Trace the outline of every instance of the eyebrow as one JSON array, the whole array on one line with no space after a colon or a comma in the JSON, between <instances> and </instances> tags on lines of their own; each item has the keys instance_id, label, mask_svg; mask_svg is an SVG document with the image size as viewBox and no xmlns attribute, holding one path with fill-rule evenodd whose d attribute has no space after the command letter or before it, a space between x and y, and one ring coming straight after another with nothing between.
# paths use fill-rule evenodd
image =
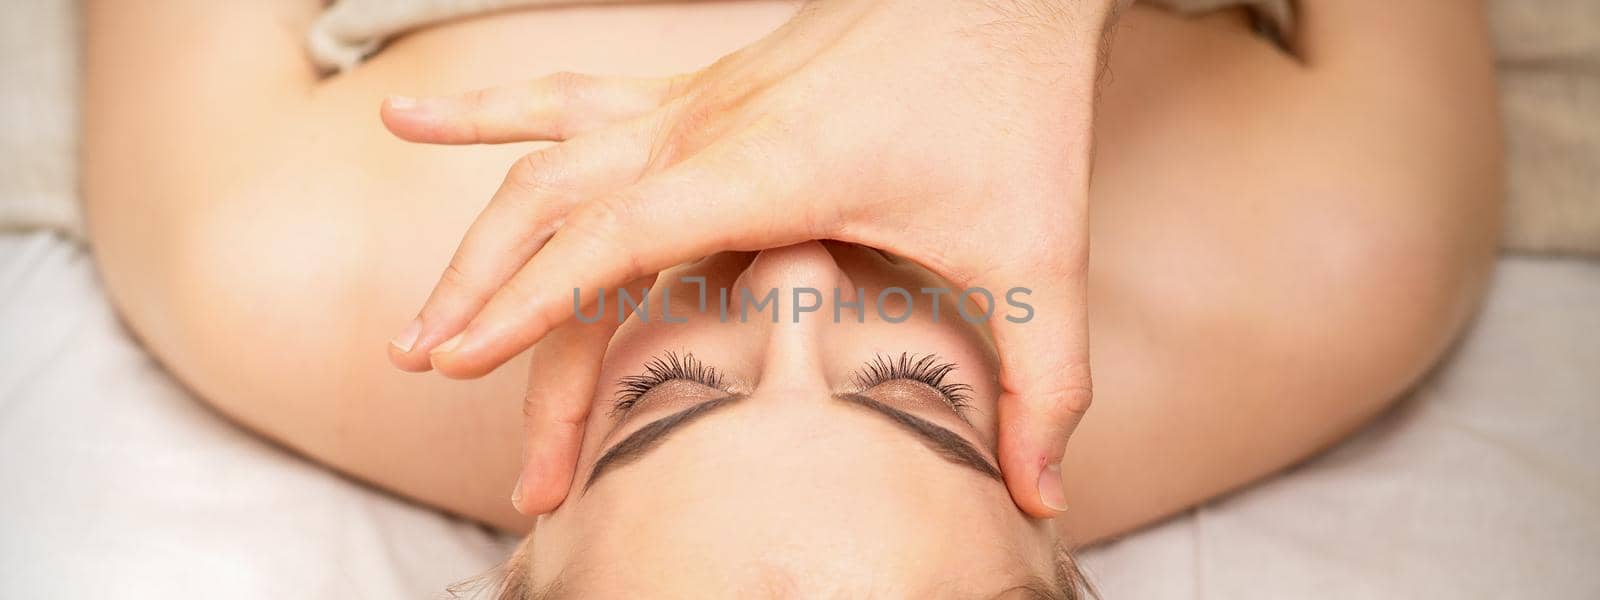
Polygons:
<instances>
[{"instance_id":1,"label":"eyebrow","mask_svg":"<svg viewBox=\"0 0 1600 600\"><path fill-rule=\"evenodd\" d=\"M832 396L853 406L864 408L890 421L899 428L916 436L924 445L949 462L968 467L998 482L1003 482L1000 472L977 448L960 436L946 428L858 393L845 393ZM731 405L748 396L736 394L709 400L647 424L608 449L595 463L585 483L584 492L604 473L637 460L659 446L670 434L720 409Z\"/></svg>"}]
</instances>

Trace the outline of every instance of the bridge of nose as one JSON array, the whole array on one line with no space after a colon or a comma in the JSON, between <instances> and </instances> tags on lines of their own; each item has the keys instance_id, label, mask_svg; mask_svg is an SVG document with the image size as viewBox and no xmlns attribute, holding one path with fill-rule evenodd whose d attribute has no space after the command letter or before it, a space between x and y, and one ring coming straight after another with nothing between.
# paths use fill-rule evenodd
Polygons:
<instances>
[{"instance_id":1,"label":"bridge of nose","mask_svg":"<svg viewBox=\"0 0 1600 600\"><path fill-rule=\"evenodd\" d=\"M761 251L739 278L735 287L747 289L758 302L774 292L773 303L763 311L761 319L768 331L758 387L762 394L777 402L812 401L829 396L831 390L824 367L823 353L827 350L823 336L830 318L833 290L851 290L853 285L826 247L815 240L805 243ZM815 312L797 313L799 305ZM771 319L773 309L777 312L776 324Z\"/></svg>"}]
</instances>

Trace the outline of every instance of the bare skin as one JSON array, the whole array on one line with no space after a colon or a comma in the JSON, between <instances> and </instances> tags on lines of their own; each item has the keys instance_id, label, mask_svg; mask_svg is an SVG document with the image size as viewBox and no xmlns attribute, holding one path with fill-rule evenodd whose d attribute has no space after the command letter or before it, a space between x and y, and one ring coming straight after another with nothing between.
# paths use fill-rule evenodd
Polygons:
<instances>
[{"instance_id":1,"label":"bare skin","mask_svg":"<svg viewBox=\"0 0 1600 600\"><path fill-rule=\"evenodd\" d=\"M1097 403L1075 434L1064 467L1070 510L1057 521L1067 538L1085 542L1125 532L1272 473L1338 440L1383 409L1436 359L1476 305L1493 254L1499 215L1499 142L1484 20L1478 3L1396 5L1371 0L1302 2L1304 20L1290 56L1250 34L1238 13L1187 20L1137 6L1121 21L1098 111L1090 219L1089 307ZM704 65L779 26L794 9L790 3L743 2L522 11L442 25L405 36L350 74L318 80L299 45L319 2L195 3L89 4L83 181L91 236L109 291L133 330L173 373L226 416L323 464L422 503L521 532L530 525L506 501L518 471L525 360L515 360L480 381L396 373L378 348L413 315L466 228L515 159L535 146L426 147L394 140L373 113L385 94L444 95L563 70L642 76L679 73Z\"/></svg>"},{"instance_id":2,"label":"bare skin","mask_svg":"<svg viewBox=\"0 0 1600 600\"><path fill-rule=\"evenodd\" d=\"M696 72L665 78L626 78L565 74L442 98L392 99L381 114L399 137L423 143L560 141L519 161L469 231L416 319L391 341L390 358L399 368L475 378L550 335L528 368L573 373L560 381L529 381L526 463L512 502L529 515L549 511L564 500L595 373L612 331L585 327L572 329L571 291L609 288L718 251L770 249L821 238L875 247L921 264L960 288L1026 286L1035 312L1021 323L999 318L989 324L1001 361L999 464L1017 506L1039 518L1053 517L1066 507L1060 464L1072 431L1092 403L1087 314L1087 210L1094 92L1102 40L1114 21L1112 0L842 0L804 3L784 26Z\"/></svg>"}]
</instances>

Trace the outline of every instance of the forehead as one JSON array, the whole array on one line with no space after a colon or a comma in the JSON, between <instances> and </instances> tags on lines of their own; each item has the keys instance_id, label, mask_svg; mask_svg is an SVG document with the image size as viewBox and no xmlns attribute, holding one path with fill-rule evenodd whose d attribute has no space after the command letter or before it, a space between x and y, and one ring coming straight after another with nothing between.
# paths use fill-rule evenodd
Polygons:
<instances>
[{"instance_id":1,"label":"forehead","mask_svg":"<svg viewBox=\"0 0 1600 600\"><path fill-rule=\"evenodd\" d=\"M859 597L927 597L918 593L925 588L986 589L1038 572L1034 560L1026 560L1029 526L1000 486L967 469L949 464L891 426L835 402L810 409L738 406L683 431L647 457L611 475L541 524L535 553L551 561L534 569L549 577L561 570L563 580L597 598L640 589L771 590L776 597Z\"/></svg>"}]
</instances>

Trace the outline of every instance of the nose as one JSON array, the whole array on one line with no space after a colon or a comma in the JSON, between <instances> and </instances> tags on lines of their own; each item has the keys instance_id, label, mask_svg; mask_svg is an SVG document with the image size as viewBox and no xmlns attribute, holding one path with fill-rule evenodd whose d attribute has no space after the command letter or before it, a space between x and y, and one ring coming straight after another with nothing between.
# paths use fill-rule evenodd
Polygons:
<instances>
[{"instance_id":1,"label":"nose","mask_svg":"<svg viewBox=\"0 0 1600 600\"><path fill-rule=\"evenodd\" d=\"M761 251L734 284L750 321L763 323L768 331L760 379L768 389L781 387L790 392L812 392L812 394L776 394L781 397L812 397L818 389L827 386L821 358L824 342L822 336L833 321L835 301L857 302L856 290L827 247L816 241Z\"/></svg>"},{"instance_id":2,"label":"nose","mask_svg":"<svg viewBox=\"0 0 1600 600\"><path fill-rule=\"evenodd\" d=\"M826 246L816 241L761 251L736 281L736 287L746 288L757 301L776 292L779 307L778 322L795 323L797 315L802 323L815 320L808 317L814 313L829 312L822 309L831 309L834 290L851 291L850 281ZM769 321L773 313L769 311L764 315ZM852 295L843 299L850 302Z\"/></svg>"}]
</instances>

